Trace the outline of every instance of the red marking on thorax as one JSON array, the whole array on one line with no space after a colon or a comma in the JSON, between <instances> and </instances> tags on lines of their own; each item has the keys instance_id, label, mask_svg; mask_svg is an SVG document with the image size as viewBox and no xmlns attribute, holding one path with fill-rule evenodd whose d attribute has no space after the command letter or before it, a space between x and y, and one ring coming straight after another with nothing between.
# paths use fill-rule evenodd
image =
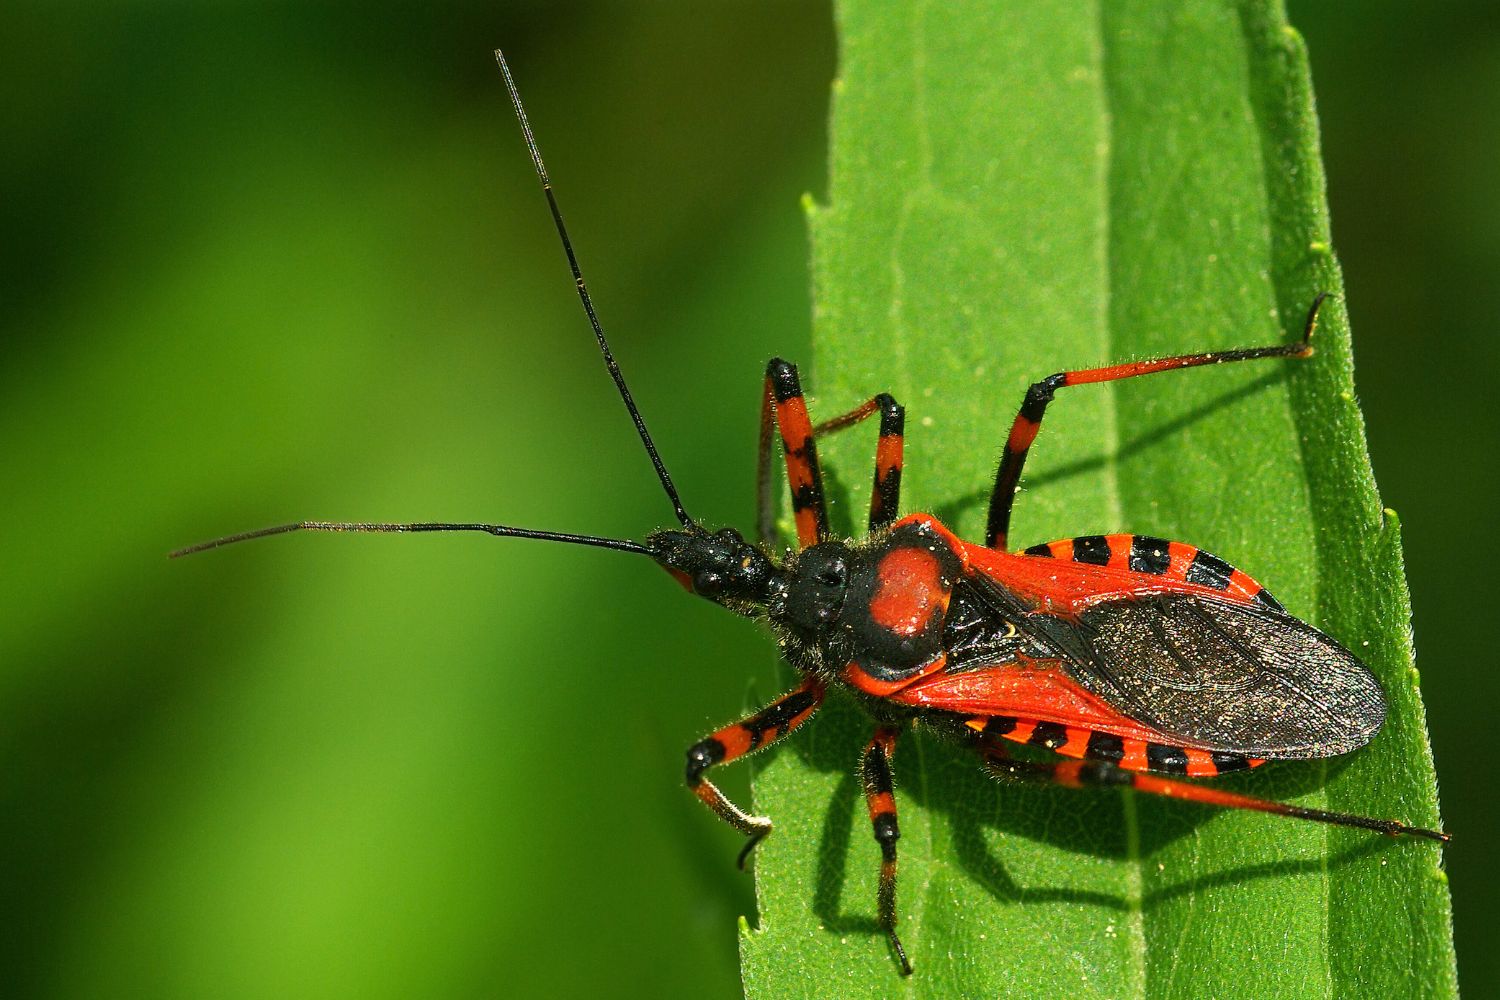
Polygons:
<instances>
[{"instance_id":1,"label":"red marking on thorax","mask_svg":"<svg viewBox=\"0 0 1500 1000\"><path fill-rule=\"evenodd\" d=\"M946 610L950 595L949 587L942 577L941 564L933 552L920 548L903 547L892 550L881 559L876 570L877 586L869 606L870 617L878 625L900 636L906 637L919 634L938 612Z\"/></svg>"}]
</instances>

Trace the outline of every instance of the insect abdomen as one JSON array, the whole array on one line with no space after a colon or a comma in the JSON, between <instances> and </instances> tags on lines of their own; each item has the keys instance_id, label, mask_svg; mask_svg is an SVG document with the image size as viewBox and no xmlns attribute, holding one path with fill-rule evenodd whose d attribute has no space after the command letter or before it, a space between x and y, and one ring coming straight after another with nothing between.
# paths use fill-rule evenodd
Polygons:
<instances>
[{"instance_id":1,"label":"insect abdomen","mask_svg":"<svg viewBox=\"0 0 1500 1000\"><path fill-rule=\"evenodd\" d=\"M1003 738L1016 743L1043 748L1068 757L1111 764L1126 770L1190 777L1209 777L1259 766L1266 761L1239 754L1195 748L1124 737L1098 730L1045 721L999 716L970 718L965 724L986 736Z\"/></svg>"},{"instance_id":2,"label":"insect abdomen","mask_svg":"<svg viewBox=\"0 0 1500 1000\"><path fill-rule=\"evenodd\" d=\"M1282 604L1256 581L1224 560L1192 545L1145 535L1126 533L1110 535L1090 535L1058 540L1033 546L1024 550L1023 555L1056 559L1101 566L1159 577L1163 580L1203 586L1221 592L1227 599L1253 603L1273 611L1285 613Z\"/></svg>"}]
</instances>

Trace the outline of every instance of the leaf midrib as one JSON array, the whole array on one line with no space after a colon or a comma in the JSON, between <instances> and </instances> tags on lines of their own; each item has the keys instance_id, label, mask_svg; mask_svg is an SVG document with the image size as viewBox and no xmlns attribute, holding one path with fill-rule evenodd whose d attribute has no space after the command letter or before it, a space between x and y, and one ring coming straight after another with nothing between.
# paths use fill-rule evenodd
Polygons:
<instances>
[{"instance_id":1,"label":"leaf midrib","mask_svg":"<svg viewBox=\"0 0 1500 1000\"><path fill-rule=\"evenodd\" d=\"M1112 294L1117 263L1112 252L1112 225L1114 206L1114 104L1107 57L1108 40L1103 21L1102 0L1096 0L1093 13L1096 40L1094 70L1097 81L1101 123L1099 205L1100 230L1098 246L1102 260L1097 272L1101 277L1098 319L1105 359L1115 357L1114 330L1111 322ZM1129 979L1135 997L1145 1000L1147 984L1147 944L1143 903L1144 878L1139 817L1131 789L1118 791L1125 835L1127 876L1123 892L1127 903ZM1120 527L1125 519L1119 488L1118 464L1114 457L1120 446L1115 386L1106 384L1102 406L1106 424L1102 429L1113 450L1100 475L1112 526Z\"/></svg>"}]
</instances>

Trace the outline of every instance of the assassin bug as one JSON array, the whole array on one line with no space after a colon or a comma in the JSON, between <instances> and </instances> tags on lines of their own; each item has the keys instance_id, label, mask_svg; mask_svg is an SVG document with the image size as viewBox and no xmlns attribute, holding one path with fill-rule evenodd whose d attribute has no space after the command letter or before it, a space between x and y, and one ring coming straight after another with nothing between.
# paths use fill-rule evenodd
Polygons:
<instances>
[{"instance_id":1,"label":"assassin bug","mask_svg":"<svg viewBox=\"0 0 1500 1000\"><path fill-rule=\"evenodd\" d=\"M1143 535L1087 535L1008 552L1008 526L1024 462L1057 390L1198 366L1263 359L1308 357L1323 294L1311 304L1300 340L1286 345L1201 353L1057 373L1031 385L1010 429L995 477L984 544L963 542L927 513L897 518L903 462L904 408L884 392L833 420L812 424L795 366L777 358L768 364L762 389L757 478L757 539L752 543L731 527L711 532L687 513L604 336L511 72L499 51L496 58L601 355L680 524L637 541L488 524L300 522L239 534L179 550L174 556L291 531L376 532L468 531L601 547L649 556L694 594L767 624L802 683L760 711L715 732L687 750L685 783L706 806L747 838L739 863L771 832L771 820L743 812L708 780L707 771L780 740L812 718L830 688L841 689L867 711L875 728L860 765L871 824L881 855L877 915L903 974L912 970L896 929L897 818L891 763L899 736L914 722L971 748L998 779L1080 786L1128 787L1150 794L1443 842L1448 835L1387 820L1306 808L1219 790L1186 781L1259 766L1267 761L1327 758L1368 744L1385 720L1384 694L1367 668L1336 641L1297 619L1248 575L1192 545ZM874 417L879 427L867 536L856 541L831 538L816 442ZM799 548L778 556L770 472L774 438L779 435L789 482ZM1059 758L1044 762L1009 755L1009 742L1051 751Z\"/></svg>"}]
</instances>

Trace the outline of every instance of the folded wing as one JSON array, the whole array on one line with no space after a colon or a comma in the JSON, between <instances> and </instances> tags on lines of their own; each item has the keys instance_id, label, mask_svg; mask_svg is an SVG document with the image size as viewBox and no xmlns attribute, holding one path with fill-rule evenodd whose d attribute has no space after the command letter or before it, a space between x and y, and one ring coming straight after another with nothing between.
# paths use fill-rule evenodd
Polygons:
<instances>
[{"instance_id":1,"label":"folded wing","mask_svg":"<svg viewBox=\"0 0 1500 1000\"><path fill-rule=\"evenodd\" d=\"M1269 759L1321 758L1345 753L1368 743L1383 722L1386 708L1381 688L1365 666L1336 641L1297 619L1256 606L1188 594L1163 594L1096 605L1075 621L1045 628L1068 649L1067 669L1081 686L1112 704L1128 716L1191 745Z\"/></svg>"}]
</instances>

